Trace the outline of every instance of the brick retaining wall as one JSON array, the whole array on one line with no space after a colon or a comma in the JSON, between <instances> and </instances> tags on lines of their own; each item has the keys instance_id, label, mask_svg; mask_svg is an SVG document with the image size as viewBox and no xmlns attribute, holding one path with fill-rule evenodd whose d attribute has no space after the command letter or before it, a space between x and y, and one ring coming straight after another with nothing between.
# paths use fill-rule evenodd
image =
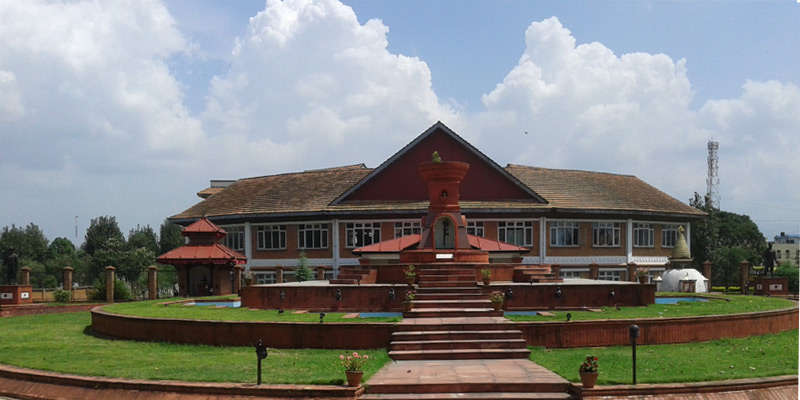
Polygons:
<instances>
[{"instance_id":1,"label":"brick retaining wall","mask_svg":"<svg viewBox=\"0 0 800 400\"><path fill-rule=\"evenodd\" d=\"M96 302L91 304L68 304L55 306L51 305L36 304L32 305L8 306L4 306L0 311L0 317L9 317L31 315L38 315L60 313L67 313L88 311L99 305Z\"/></svg>"}]
</instances>

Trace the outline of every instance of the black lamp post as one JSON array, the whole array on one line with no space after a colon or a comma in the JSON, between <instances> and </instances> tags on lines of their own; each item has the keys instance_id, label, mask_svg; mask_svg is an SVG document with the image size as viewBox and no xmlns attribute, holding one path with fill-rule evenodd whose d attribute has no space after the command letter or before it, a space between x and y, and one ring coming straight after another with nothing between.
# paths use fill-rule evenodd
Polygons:
<instances>
[{"instance_id":1,"label":"black lamp post","mask_svg":"<svg viewBox=\"0 0 800 400\"><path fill-rule=\"evenodd\" d=\"M262 381L262 360L268 356L268 352L266 346L264 346L261 339L259 339L255 349L257 357L257 385L260 385Z\"/></svg>"},{"instance_id":2,"label":"black lamp post","mask_svg":"<svg viewBox=\"0 0 800 400\"><path fill-rule=\"evenodd\" d=\"M639 336L640 332L639 326L634 324L629 326L629 336L631 341L632 349L632 377L633 385L636 385L637 381L636 376L636 340Z\"/></svg>"}]
</instances>

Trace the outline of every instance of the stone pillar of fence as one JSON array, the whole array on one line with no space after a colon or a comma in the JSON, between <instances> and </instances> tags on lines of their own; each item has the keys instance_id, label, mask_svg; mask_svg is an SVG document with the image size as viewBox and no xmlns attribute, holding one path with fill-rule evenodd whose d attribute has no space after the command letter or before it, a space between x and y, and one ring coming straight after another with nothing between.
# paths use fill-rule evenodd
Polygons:
<instances>
[{"instance_id":1,"label":"stone pillar of fence","mask_svg":"<svg viewBox=\"0 0 800 400\"><path fill-rule=\"evenodd\" d=\"M316 268L317 276L317 280L325 280L325 267L321 266L319 266Z\"/></svg>"},{"instance_id":2,"label":"stone pillar of fence","mask_svg":"<svg viewBox=\"0 0 800 400\"><path fill-rule=\"evenodd\" d=\"M703 275L708 281L707 288L707 292L711 292L712 274L712 269L713 263L709 261L707 261L703 263Z\"/></svg>"},{"instance_id":3,"label":"stone pillar of fence","mask_svg":"<svg viewBox=\"0 0 800 400\"><path fill-rule=\"evenodd\" d=\"M30 268L26 266L27 267L22 267L20 270L20 285L23 286L29 286L30 284L30 273L31 269Z\"/></svg>"},{"instance_id":4,"label":"stone pillar of fence","mask_svg":"<svg viewBox=\"0 0 800 400\"><path fill-rule=\"evenodd\" d=\"M112 266L105 267L106 295L106 302L111 303L115 302L114 301L115 277L115 268Z\"/></svg>"},{"instance_id":5,"label":"stone pillar of fence","mask_svg":"<svg viewBox=\"0 0 800 400\"><path fill-rule=\"evenodd\" d=\"M552 274L553 274L555 278L560 278L561 274L560 275L560 270L561 266L558 264L553 264L550 266L550 270Z\"/></svg>"},{"instance_id":6,"label":"stone pillar of fence","mask_svg":"<svg viewBox=\"0 0 800 400\"><path fill-rule=\"evenodd\" d=\"M633 262L629 262L627 266L628 272L628 280L632 282L638 282L637 269L637 264Z\"/></svg>"},{"instance_id":7,"label":"stone pillar of fence","mask_svg":"<svg viewBox=\"0 0 800 400\"><path fill-rule=\"evenodd\" d=\"M233 268L233 294L237 294L238 295L241 289L242 272L242 268L243 269L241 265L235 265Z\"/></svg>"},{"instance_id":8,"label":"stone pillar of fence","mask_svg":"<svg viewBox=\"0 0 800 400\"><path fill-rule=\"evenodd\" d=\"M151 300L156 300L158 297L158 266L148 266L148 290L149 294L148 298Z\"/></svg>"},{"instance_id":9,"label":"stone pillar of fence","mask_svg":"<svg viewBox=\"0 0 800 400\"><path fill-rule=\"evenodd\" d=\"M742 294L748 294L748 289L749 275L750 265L751 265L749 261L742 261L740 265L740 289Z\"/></svg>"},{"instance_id":10,"label":"stone pillar of fence","mask_svg":"<svg viewBox=\"0 0 800 400\"><path fill-rule=\"evenodd\" d=\"M284 271L282 266L276 266L275 269L276 283L283 283L283 275Z\"/></svg>"},{"instance_id":11,"label":"stone pillar of fence","mask_svg":"<svg viewBox=\"0 0 800 400\"><path fill-rule=\"evenodd\" d=\"M68 266L62 269L62 278L63 276L62 285L62 289L66 291L71 291L73 284L73 278L74 268Z\"/></svg>"},{"instance_id":12,"label":"stone pillar of fence","mask_svg":"<svg viewBox=\"0 0 800 400\"><path fill-rule=\"evenodd\" d=\"M593 279L594 280L598 279L598 269L599 265L596 263L592 263L588 266L590 267L589 275L589 279Z\"/></svg>"}]
</instances>

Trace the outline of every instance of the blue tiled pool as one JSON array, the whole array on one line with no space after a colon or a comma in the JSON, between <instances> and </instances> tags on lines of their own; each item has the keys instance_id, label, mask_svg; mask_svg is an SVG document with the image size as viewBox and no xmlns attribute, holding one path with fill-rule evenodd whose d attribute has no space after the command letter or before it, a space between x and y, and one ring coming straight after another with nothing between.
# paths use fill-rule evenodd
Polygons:
<instances>
[{"instance_id":1,"label":"blue tiled pool","mask_svg":"<svg viewBox=\"0 0 800 400\"><path fill-rule=\"evenodd\" d=\"M199 306L208 306L223 307L236 308L241 307L241 301L220 301L208 302L202 301L204 302L195 302L194 305Z\"/></svg>"},{"instance_id":2,"label":"blue tiled pool","mask_svg":"<svg viewBox=\"0 0 800 400\"><path fill-rule=\"evenodd\" d=\"M524 315L529 316L538 315L538 312L534 311L507 311L503 314L508 315Z\"/></svg>"},{"instance_id":3,"label":"blue tiled pool","mask_svg":"<svg viewBox=\"0 0 800 400\"><path fill-rule=\"evenodd\" d=\"M359 317L362 318L387 318L398 317L402 316L402 312L361 312L363 313L359 313Z\"/></svg>"},{"instance_id":4,"label":"blue tiled pool","mask_svg":"<svg viewBox=\"0 0 800 400\"><path fill-rule=\"evenodd\" d=\"M655 297L655 304L676 304L679 302L708 302L709 300L704 298L692 297Z\"/></svg>"}]
</instances>

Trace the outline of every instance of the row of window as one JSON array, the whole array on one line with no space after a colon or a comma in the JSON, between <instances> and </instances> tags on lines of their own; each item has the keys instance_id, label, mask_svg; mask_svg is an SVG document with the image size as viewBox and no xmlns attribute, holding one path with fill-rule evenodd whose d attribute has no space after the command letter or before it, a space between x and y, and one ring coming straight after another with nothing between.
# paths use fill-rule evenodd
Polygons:
<instances>
[{"instance_id":1,"label":"row of window","mask_svg":"<svg viewBox=\"0 0 800 400\"><path fill-rule=\"evenodd\" d=\"M345 223L346 248L354 248L381 242L381 224L377 222L373 223ZM498 226L498 241L529 247L533 245L533 223L529 221L499 221ZM549 223L550 235L549 245L553 247L580 247L580 223L573 221L555 221ZM298 249L328 249L328 224L300 224L298 228ZM286 249L286 225L258 225L256 233L258 250L279 250ZM620 222L598 222L592 224L592 247L620 247ZM655 231L653 224L635 223L633 227L633 247L654 247ZM227 234L225 245L234 250L244 250L244 226L226 227ZM398 238L404 236L421 233L421 222L395 222L394 227L394 237ZM677 240L678 225L661 225L661 246L665 248L673 248ZM474 221L467 224L467 234L484 237L484 222Z\"/></svg>"}]
</instances>

